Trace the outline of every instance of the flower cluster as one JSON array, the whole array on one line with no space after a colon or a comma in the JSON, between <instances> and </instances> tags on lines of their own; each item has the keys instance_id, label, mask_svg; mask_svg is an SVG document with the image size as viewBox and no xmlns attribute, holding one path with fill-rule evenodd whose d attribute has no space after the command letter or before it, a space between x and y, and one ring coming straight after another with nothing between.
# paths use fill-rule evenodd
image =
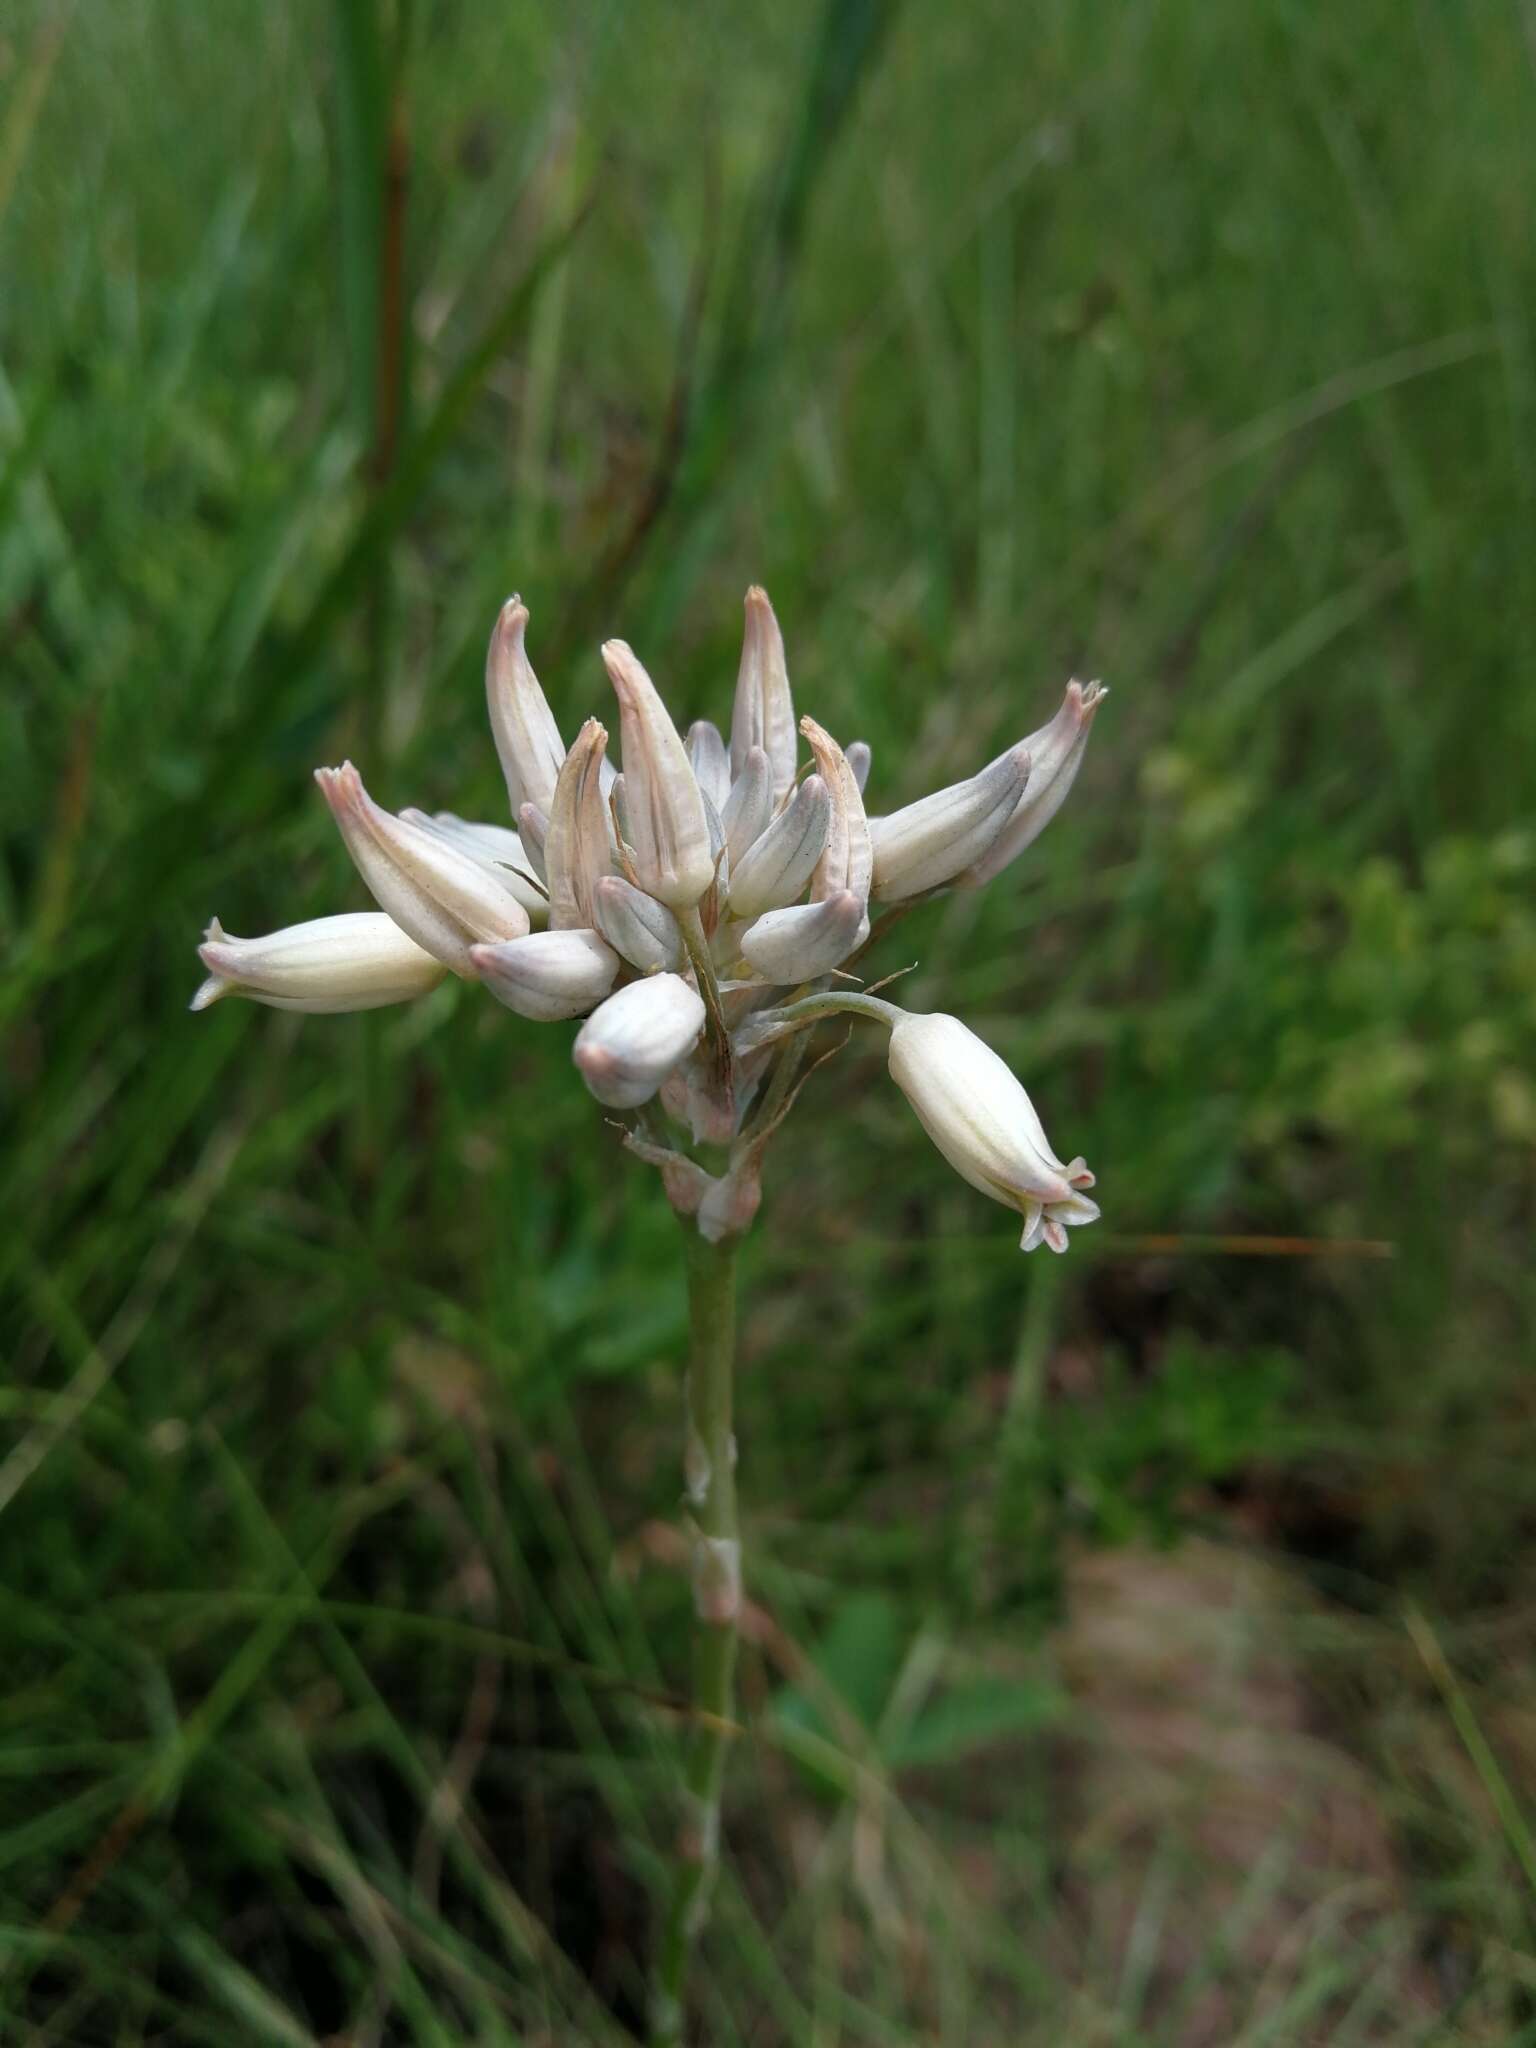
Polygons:
<instances>
[{"instance_id":1,"label":"flower cluster","mask_svg":"<svg viewBox=\"0 0 1536 2048\"><path fill-rule=\"evenodd\" d=\"M864 810L869 748L841 745L810 716L796 721L780 628L765 592L753 588L745 600L745 632L729 738L703 720L681 737L644 666L621 640L601 649L617 703L622 772L608 759L608 730L590 717L567 749L526 651L527 610L515 596L502 608L487 653L487 706L516 827L379 807L349 761L316 777L377 912L326 917L257 939L230 938L214 920L199 951L208 976L191 1001L200 1010L232 993L296 1011L351 1011L409 1000L452 974L480 982L511 1011L540 1022L581 1019L572 1057L594 1097L637 1116L626 1142L660 1169L673 1204L713 1240L744 1230L756 1206L760 1150L787 1106L800 1050L783 1041L837 1009L865 1015L889 1028L889 1070L940 1151L971 1184L1023 1215L1023 1248L1066 1249L1066 1228L1097 1217L1084 1161L1056 1158L1024 1089L996 1054L954 1017L913 1015L857 990L851 967L871 938L871 910L895 911L941 888L981 886L1024 850L1057 812L1074 782L1103 689L1072 681L1054 718L970 777L881 818ZM695 1142L730 1147L727 1171L711 1175L656 1120L655 1103Z\"/></svg>"}]
</instances>

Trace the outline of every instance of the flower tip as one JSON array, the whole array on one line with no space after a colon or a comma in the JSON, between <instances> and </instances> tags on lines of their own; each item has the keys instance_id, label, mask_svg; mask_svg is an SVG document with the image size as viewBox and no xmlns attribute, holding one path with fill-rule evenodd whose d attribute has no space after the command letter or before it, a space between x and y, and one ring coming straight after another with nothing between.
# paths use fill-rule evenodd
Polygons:
<instances>
[{"instance_id":1,"label":"flower tip","mask_svg":"<svg viewBox=\"0 0 1536 2048\"><path fill-rule=\"evenodd\" d=\"M513 593L504 601L498 616L496 631L498 638L516 643L521 639L529 620L530 614L519 594Z\"/></svg>"},{"instance_id":2,"label":"flower tip","mask_svg":"<svg viewBox=\"0 0 1536 2048\"><path fill-rule=\"evenodd\" d=\"M600 653L616 695L622 708L632 696L635 673L641 667L629 643L613 638L601 644Z\"/></svg>"},{"instance_id":3,"label":"flower tip","mask_svg":"<svg viewBox=\"0 0 1536 2048\"><path fill-rule=\"evenodd\" d=\"M573 1060L594 1094L603 1100L603 1090L614 1086L621 1077L623 1063L617 1055L605 1045L584 1041L579 1034L573 1049Z\"/></svg>"},{"instance_id":4,"label":"flower tip","mask_svg":"<svg viewBox=\"0 0 1536 2048\"><path fill-rule=\"evenodd\" d=\"M212 973L201 983L191 998L188 1007L191 1012L201 1012L225 997L231 991L229 982L216 973Z\"/></svg>"},{"instance_id":5,"label":"flower tip","mask_svg":"<svg viewBox=\"0 0 1536 2048\"><path fill-rule=\"evenodd\" d=\"M339 766L315 768L314 777L332 811L339 817L346 811L357 808L362 795L361 777L349 758Z\"/></svg>"},{"instance_id":6,"label":"flower tip","mask_svg":"<svg viewBox=\"0 0 1536 2048\"><path fill-rule=\"evenodd\" d=\"M1109 693L1108 688L1096 679L1084 683L1074 678L1067 686L1067 693L1081 722L1085 725L1090 724L1097 710Z\"/></svg>"}]
</instances>

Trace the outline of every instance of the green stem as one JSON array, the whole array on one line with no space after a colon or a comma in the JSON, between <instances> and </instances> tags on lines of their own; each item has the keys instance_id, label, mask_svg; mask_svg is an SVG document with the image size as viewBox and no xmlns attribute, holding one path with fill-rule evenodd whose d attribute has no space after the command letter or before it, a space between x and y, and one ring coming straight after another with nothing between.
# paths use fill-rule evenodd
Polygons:
<instances>
[{"instance_id":1,"label":"green stem","mask_svg":"<svg viewBox=\"0 0 1536 2048\"><path fill-rule=\"evenodd\" d=\"M817 993L783 1007L763 1011L753 1022L765 1029L759 1043L767 1043L835 1015L848 1014L864 1017L891 1030L909 1014L898 1006L873 996L857 992L832 989Z\"/></svg>"},{"instance_id":2,"label":"green stem","mask_svg":"<svg viewBox=\"0 0 1536 2048\"><path fill-rule=\"evenodd\" d=\"M725 1021L718 979L709 943L697 905L675 913L707 1012L709 1032L719 1073L726 1081L730 1077L732 1058L730 1034Z\"/></svg>"},{"instance_id":3,"label":"green stem","mask_svg":"<svg viewBox=\"0 0 1536 2048\"><path fill-rule=\"evenodd\" d=\"M709 1889L718 1860L721 1792L731 1712L741 1590L740 1547L732 1421L737 1238L711 1245L686 1223L691 1343L686 1393L686 1473L689 1500L695 1517L693 1567L695 1613L693 1703L699 1714L691 1735L675 1851L672 1890L653 1980L650 2048L677 2048L683 2039L685 1986L692 1949L707 1916Z\"/></svg>"}]
</instances>

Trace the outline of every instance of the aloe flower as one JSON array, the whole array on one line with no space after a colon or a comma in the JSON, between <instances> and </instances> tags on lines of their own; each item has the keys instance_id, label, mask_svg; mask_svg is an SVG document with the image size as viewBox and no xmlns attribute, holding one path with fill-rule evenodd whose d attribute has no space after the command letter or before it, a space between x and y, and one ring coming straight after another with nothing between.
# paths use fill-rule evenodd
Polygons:
<instances>
[{"instance_id":1,"label":"aloe flower","mask_svg":"<svg viewBox=\"0 0 1536 2048\"><path fill-rule=\"evenodd\" d=\"M1085 1161L1059 1159L1023 1086L997 1055L955 1017L911 1014L861 986L865 952L889 925L935 893L990 881L1033 842L1068 796L1104 691L1072 681L1052 719L965 778L882 816L865 811L871 750L795 713L783 636L765 592L746 594L744 639L728 733L702 719L681 735L640 658L618 639L600 650L618 706L618 772L605 726L588 717L568 749L527 654L528 609L509 598L490 637L486 705L508 796L504 819L477 823L447 811L384 810L350 762L315 774L374 909L321 918L255 939L231 939L214 920L199 951L207 974L191 1002L200 1011L231 995L298 1011L361 1010L422 996L451 976L480 985L518 1019L570 1028L572 1064L596 1101L622 1117L627 1149L654 1168L687 1236L691 1334L685 1467L692 1520L698 1723L691 1740L673 1886L659 1943L650 2037L654 2048L681 2043L685 1973L715 1860L742 1575L731 1412L734 1255L760 1204L762 1153L796 1096L809 1030L831 1015L873 1022L889 1033L889 1072L939 1152L969 1184L1022 1217L1022 1249L1066 1250L1068 1230L1096 1220Z\"/></svg>"}]
</instances>

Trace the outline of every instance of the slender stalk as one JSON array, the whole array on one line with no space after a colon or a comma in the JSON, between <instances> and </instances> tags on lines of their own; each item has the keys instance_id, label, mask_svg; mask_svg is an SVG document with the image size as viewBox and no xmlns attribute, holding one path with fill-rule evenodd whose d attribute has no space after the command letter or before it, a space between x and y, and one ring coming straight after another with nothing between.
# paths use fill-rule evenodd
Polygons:
<instances>
[{"instance_id":1,"label":"slender stalk","mask_svg":"<svg viewBox=\"0 0 1536 2048\"><path fill-rule=\"evenodd\" d=\"M773 1042L835 1015L846 1014L860 1016L880 1024L889 1031L907 1015L900 1007L868 994L830 988L785 1006L761 1011L748 1028L759 1045Z\"/></svg>"},{"instance_id":2,"label":"slender stalk","mask_svg":"<svg viewBox=\"0 0 1536 2048\"><path fill-rule=\"evenodd\" d=\"M694 1519L693 1583L695 1611L693 1704L701 1713L691 1735L674 1856L673 1885L653 1980L650 2025L651 2048L677 2048L683 2039L685 1986L693 1946L708 1914L708 1894L719 1855L720 1807L728 1725L731 1715L741 1589L741 1559L732 1424L737 1238L711 1245L686 1222L691 1343L686 1392L686 1481Z\"/></svg>"},{"instance_id":3,"label":"slender stalk","mask_svg":"<svg viewBox=\"0 0 1536 2048\"><path fill-rule=\"evenodd\" d=\"M730 1034L725 1021L718 978L698 907L677 912L678 922L708 1015L709 1031L718 1070L724 1080L729 1078L732 1061Z\"/></svg>"}]
</instances>

